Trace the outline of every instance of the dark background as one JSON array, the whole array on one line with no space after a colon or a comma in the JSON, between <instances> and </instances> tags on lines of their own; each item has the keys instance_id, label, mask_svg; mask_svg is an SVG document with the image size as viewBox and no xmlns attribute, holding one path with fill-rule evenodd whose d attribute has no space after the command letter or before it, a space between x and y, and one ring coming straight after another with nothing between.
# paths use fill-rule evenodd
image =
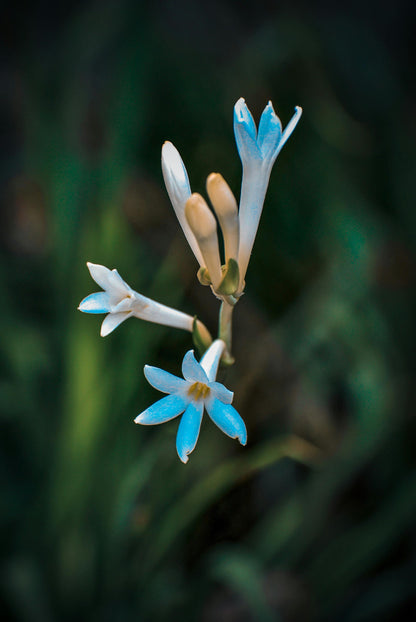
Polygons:
<instances>
[{"instance_id":1,"label":"dark background","mask_svg":"<svg viewBox=\"0 0 416 622\"><path fill-rule=\"evenodd\" d=\"M3 53L0 68L2 103L0 314L0 395L2 484L0 594L5 620L24 622L194 620L199 621L366 622L414 619L416 478L414 397L415 277L415 9L402 2L225 2L162 1L151 3L124 1L2 4L0 25ZM197 266L179 228L165 191L160 169L160 147L169 138L182 153L194 190L203 192L207 174L220 170L238 196L242 172L232 133L232 107L243 95L256 120L270 98L285 125L299 104L305 113L275 165L247 279L246 293L235 312L234 351L237 363L218 378L236 393L234 403L246 422L250 441L245 449L226 437L205 417L198 446L185 467L175 453L176 422L153 428L133 426L133 417L161 396L148 386L141 371L146 362L179 374L182 356L191 346L190 334L130 319L105 340L99 337L100 318L77 313L78 301L96 289L84 264L87 260L117 268L134 290L201 317L214 333L219 305L195 278Z\"/></svg>"}]
</instances>

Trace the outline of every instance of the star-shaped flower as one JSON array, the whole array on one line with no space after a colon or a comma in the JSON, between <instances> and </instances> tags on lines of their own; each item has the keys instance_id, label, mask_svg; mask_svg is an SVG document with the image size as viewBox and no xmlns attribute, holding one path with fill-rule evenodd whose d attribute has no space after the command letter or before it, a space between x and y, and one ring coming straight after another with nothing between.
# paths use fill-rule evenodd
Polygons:
<instances>
[{"instance_id":1,"label":"star-shaped flower","mask_svg":"<svg viewBox=\"0 0 416 622\"><path fill-rule=\"evenodd\" d=\"M232 438L237 438L243 446L247 441L247 433L244 421L232 405L233 393L220 383L215 381L219 362L225 347L223 340L216 340L210 346L198 364L192 350L188 351L183 360L182 367L183 379L173 375L159 368L146 365L144 369L145 377L152 386L162 392L169 394L152 405L135 418L135 423L150 425L163 423L183 414L178 429L176 441L176 446L179 457L185 464L188 460L188 456L195 448L199 435L203 414L205 408L213 422L226 434Z\"/></svg>"},{"instance_id":2,"label":"star-shaped flower","mask_svg":"<svg viewBox=\"0 0 416 622\"><path fill-rule=\"evenodd\" d=\"M102 265L87 262L88 269L95 282L102 287L104 291L91 294L82 300L78 308L83 312L95 314L105 313L109 314L104 318L101 327L101 336L107 336L121 323L130 317L135 317L155 323L184 329L192 332L194 320L191 316L161 304L136 292L126 283L115 269L111 270Z\"/></svg>"}]
</instances>

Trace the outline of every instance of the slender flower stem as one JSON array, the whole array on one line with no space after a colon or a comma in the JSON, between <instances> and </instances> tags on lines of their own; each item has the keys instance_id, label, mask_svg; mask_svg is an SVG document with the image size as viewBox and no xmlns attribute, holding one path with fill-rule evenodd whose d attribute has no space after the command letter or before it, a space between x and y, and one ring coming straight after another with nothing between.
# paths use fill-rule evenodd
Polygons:
<instances>
[{"instance_id":1,"label":"slender flower stem","mask_svg":"<svg viewBox=\"0 0 416 622\"><path fill-rule=\"evenodd\" d=\"M223 340L226 344L226 348L223 355L223 362L229 365L233 364L235 360L231 353L232 337L232 315L234 307L224 300L221 305L219 317L219 338Z\"/></svg>"}]
</instances>

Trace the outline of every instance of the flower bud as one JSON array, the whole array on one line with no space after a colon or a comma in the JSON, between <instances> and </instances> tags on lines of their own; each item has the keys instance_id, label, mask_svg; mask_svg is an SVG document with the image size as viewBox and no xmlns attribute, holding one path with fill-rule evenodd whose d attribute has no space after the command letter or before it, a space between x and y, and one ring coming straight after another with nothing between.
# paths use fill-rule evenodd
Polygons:
<instances>
[{"instance_id":1,"label":"flower bud","mask_svg":"<svg viewBox=\"0 0 416 622\"><path fill-rule=\"evenodd\" d=\"M205 264L210 276L214 289L220 283L222 276L218 241L216 220L212 212L206 202L201 195L197 193L193 193L186 202L185 211L185 215L190 228L195 236Z\"/></svg>"},{"instance_id":2,"label":"flower bud","mask_svg":"<svg viewBox=\"0 0 416 622\"><path fill-rule=\"evenodd\" d=\"M229 259L238 259L239 233L239 222L237 202L231 190L221 174L217 173L211 173L207 179L207 191L218 218L223 233L225 252L225 259L227 263Z\"/></svg>"}]
</instances>

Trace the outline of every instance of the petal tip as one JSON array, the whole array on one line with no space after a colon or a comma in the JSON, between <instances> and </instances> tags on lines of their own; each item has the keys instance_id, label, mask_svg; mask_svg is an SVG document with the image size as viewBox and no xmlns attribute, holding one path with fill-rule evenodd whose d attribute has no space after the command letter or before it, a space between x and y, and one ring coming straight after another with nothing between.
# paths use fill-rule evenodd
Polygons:
<instances>
[{"instance_id":1,"label":"petal tip","mask_svg":"<svg viewBox=\"0 0 416 622\"><path fill-rule=\"evenodd\" d=\"M164 142L162 146L162 157L167 150L174 148L173 144L169 141L168 140Z\"/></svg>"},{"instance_id":2,"label":"petal tip","mask_svg":"<svg viewBox=\"0 0 416 622\"><path fill-rule=\"evenodd\" d=\"M109 335L112 331L113 330L109 330L102 326L101 327L100 332L100 336L103 337L105 337Z\"/></svg>"},{"instance_id":3,"label":"petal tip","mask_svg":"<svg viewBox=\"0 0 416 622\"><path fill-rule=\"evenodd\" d=\"M247 444L247 435L246 433L241 435L237 436L238 440L242 446L246 446Z\"/></svg>"},{"instance_id":4,"label":"petal tip","mask_svg":"<svg viewBox=\"0 0 416 622\"><path fill-rule=\"evenodd\" d=\"M182 455L178 454L178 455L180 459L183 464L186 464L189 460L188 453L187 455L186 453Z\"/></svg>"},{"instance_id":5,"label":"petal tip","mask_svg":"<svg viewBox=\"0 0 416 622\"><path fill-rule=\"evenodd\" d=\"M238 123L245 123L247 119L246 118L248 114L248 108L244 99L245 98L240 98L236 103L234 109L235 114L235 118Z\"/></svg>"},{"instance_id":6,"label":"petal tip","mask_svg":"<svg viewBox=\"0 0 416 622\"><path fill-rule=\"evenodd\" d=\"M180 159L180 155L173 143L169 141L165 141L162 147L162 161L166 164L172 166L177 163L171 159L174 158Z\"/></svg>"},{"instance_id":7,"label":"petal tip","mask_svg":"<svg viewBox=\"0 0 416 622\"><path fill-rule=\"evenodd\" d=\"M271 100L270 99L265 107L264 112L269 110L273 113L276 114L274 109L273 104Z\"/></svg>"},{"instance_id":8,"label":"petal tip","mask_svg":"<svg viewBox=\"0 0 416 622\"><path fill-rule=\"evenodd\" d=\"M86 313L89 311L86 308L86 304L85 306L84 301L81 301L77 309L78 310L84 313Z\"/></svg>"}]
</instances>

